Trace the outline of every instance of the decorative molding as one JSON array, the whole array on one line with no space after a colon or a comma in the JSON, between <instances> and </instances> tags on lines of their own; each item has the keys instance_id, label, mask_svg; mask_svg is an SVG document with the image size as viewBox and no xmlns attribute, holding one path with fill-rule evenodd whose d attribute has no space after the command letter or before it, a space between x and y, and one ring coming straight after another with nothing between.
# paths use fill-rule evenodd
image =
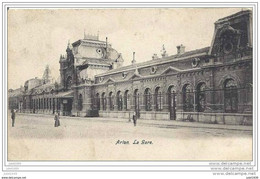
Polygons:
<instances>
[{"instance_id":1,"label":"decorative molding","mask_svg":"<svg viewBox=\"0 0 260 179\"><path fill-rule=\"evenodd\" d=\"M153 66L152 68L151 66L150 73L151 74L155 74L157 71L157 66Z\"/></svg>"}]
</instances>

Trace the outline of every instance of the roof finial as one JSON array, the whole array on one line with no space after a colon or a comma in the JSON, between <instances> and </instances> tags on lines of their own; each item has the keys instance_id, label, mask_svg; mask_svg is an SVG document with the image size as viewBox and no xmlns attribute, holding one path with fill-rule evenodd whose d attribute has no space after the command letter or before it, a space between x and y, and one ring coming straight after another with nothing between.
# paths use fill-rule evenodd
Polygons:
<instances>
[{"instance_id":1,"label":"roof finial","mask_svg":"<svg viewBox=\"0 0 260 179\"><path fill-rule=\"evenodd\" d=\"M162 55L161 53L162 57L168 56L167 55L164 44L163 44L161 52L162 52Z\"/></svg>"},{"instance_id":2,"label":"roof finial","mask_svg":"<svg viewBox=\"0 0 260 179\"><path fill-rule=\"evenodd\" d=\"M70 40L68 40L67 49L70 49Z\"/></svg>"},{"instance_id":3,"label":"roof finial","mask_svg":"<svg viewBox=\"0 0 260 179\"><path fill-rule=\"evenodd\" d=\"M133 57L132 64L135 64L136 63L135 56L135 52L133 52Z\"/></svg>"},{"instance_id":4,"label":"roof finial","mask_svg":"<svg viewBox=\"0 0 260 179\"><path fill-rule=\"evenodd\" d=\"M84 39L86 39L86 35L85 30L84 28Z\"/></svg>"}]
</instances>

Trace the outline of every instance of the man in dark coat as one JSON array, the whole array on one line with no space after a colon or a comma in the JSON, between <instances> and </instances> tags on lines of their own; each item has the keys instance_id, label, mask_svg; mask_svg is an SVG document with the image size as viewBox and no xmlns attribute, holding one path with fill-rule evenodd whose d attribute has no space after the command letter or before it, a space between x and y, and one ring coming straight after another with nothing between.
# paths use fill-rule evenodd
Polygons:
<instances>
[{"instance_id":1,"label":"man in dark coat","mask_svg":"<svg viewBox=\"0 0 260 179\"><path fill-rule=\"evenodd\" d=\"M14 127L15 119L15 113L13 108L11 111L12 127Z\"/></svg>"}]
</instances>

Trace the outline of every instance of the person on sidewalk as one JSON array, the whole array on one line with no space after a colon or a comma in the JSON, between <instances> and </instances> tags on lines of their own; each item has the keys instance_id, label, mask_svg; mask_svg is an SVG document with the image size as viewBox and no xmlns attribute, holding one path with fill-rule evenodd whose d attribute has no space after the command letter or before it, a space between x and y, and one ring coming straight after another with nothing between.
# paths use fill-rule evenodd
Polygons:
<instances>
[{"instance_id":1,"label":"person on sidewalk","mask_svg":"<svg viewBox=\"0 0 260 179\"><path fill-rule=\"evenodd\" d=\"M60 126L59 114L56 110L54 117L55 122L54 127L56 127Z\"/></svg>"},{"instance_id":2,"label":"person on sidewalk","mask_svg":"<svg viewBox=\"0 0 260 179\"><path fill-rule=\"evenodd\" d=\"M15 121L15 112L13 108L11 111L12 127L14 127Z\"/></svg>"},{"instance_id":3,"label":"person on sidewalk","mask_svg":"<svg viewBox=\"0 0 260 179\"><path fill-rule=\"evenodd\" d=\"M137 120L136 113L137 112L134 112L133 115L133 121L135 127L136 125Z\"/></svg>"}]
</instances>

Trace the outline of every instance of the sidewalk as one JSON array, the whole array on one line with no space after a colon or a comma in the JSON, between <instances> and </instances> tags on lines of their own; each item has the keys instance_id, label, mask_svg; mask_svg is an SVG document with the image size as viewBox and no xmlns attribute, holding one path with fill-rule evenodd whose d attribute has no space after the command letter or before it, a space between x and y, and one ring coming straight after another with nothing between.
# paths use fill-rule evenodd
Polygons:
<instances>
[{"instance_id":1,"label":"sidewalk","mask_svg":"<svg viewBox=\"0 0 260 179\"><path fill-rule=\"evenodd\" d=\"M188 122L171 120L144 120L141 119L137 120L137 125L146 126L163 127L167 128L178 127L183 127L198 128L217 129L236 130L248 131L252 131L253 130L253 126L234 125L214 124L203 123L195 122ZM83 120L103 121L120 122L125 123L129 123L129 119L121 118L112 118L92 117L75 117L63 116L59 116L64 119ZM38 116L45 116L52 117L52 115L46 114L40 114L22 113L16 113L19 115Z\"/></svg>"}]
</instances>

